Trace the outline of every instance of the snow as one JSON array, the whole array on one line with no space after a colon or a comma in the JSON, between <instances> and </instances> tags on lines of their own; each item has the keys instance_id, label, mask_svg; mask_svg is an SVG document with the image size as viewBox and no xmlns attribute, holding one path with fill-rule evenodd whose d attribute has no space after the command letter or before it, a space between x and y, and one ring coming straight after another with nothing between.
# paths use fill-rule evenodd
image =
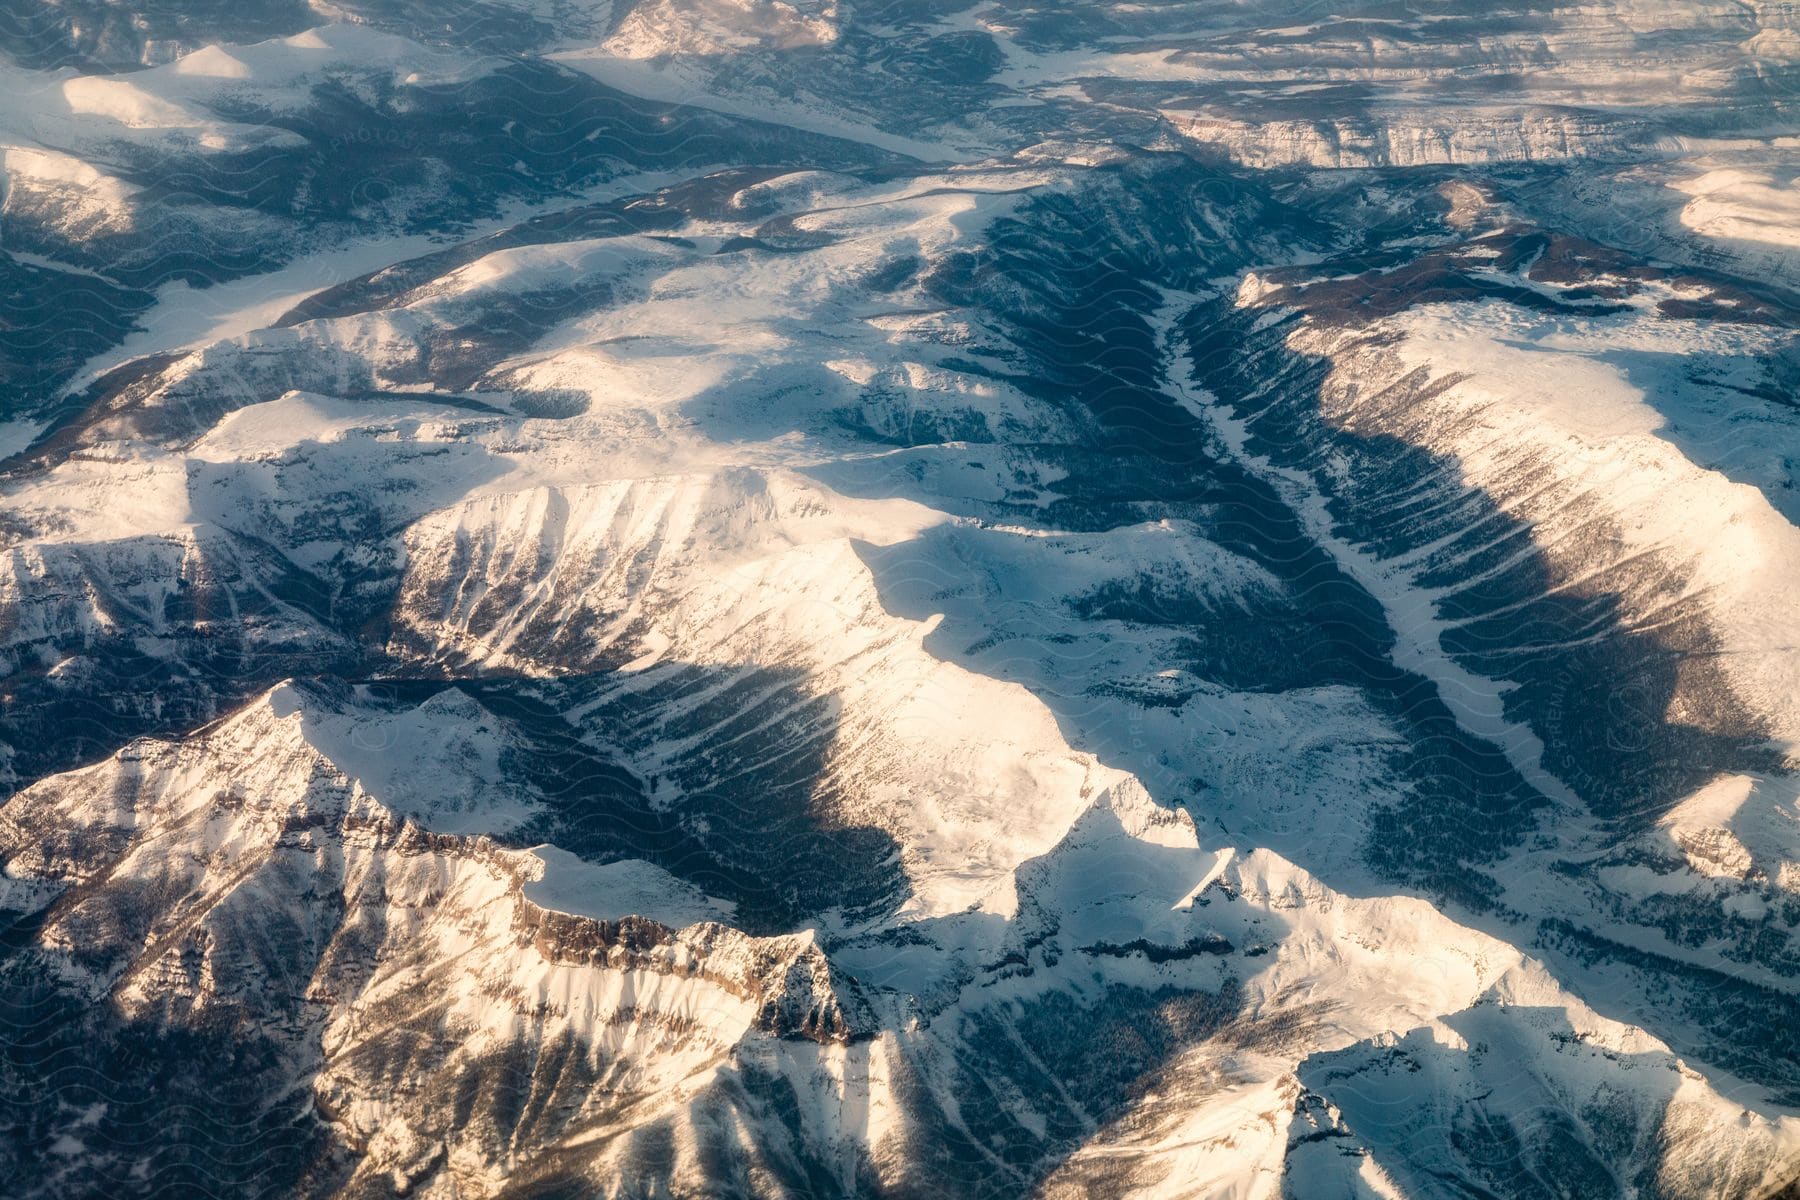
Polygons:
<instances>
[{"instance_id":1,"label":"snow","mask_svg":"<svg viewBox=\"0 0 1800 1200\"><path fill-rule=\"evenodd\" d=\"M1672 188L1695 197L1680 210L1681 224L1710 239L1746 241L1790 249L1800 249L1800 176L1782 180L1770 172L1724 168L1671 182Z\"/></svg>"},{"instance_id":2,"label":"snow","mask_svg":"<svg viewBox=\"0 0 1800 1200\"><path fill-rule=\"evenodd\" d=\"M632 6L604 47L610 52L631 59L647 59L677 54L696 55L724 55L751 49L787 50L830 45L839 37L837 0L646 0Z\"/></svg>"},{"instance_id":3,"label":"snow","mask_svg":"<svg viewBox=\"0 0 1800 1200\"><path fill-rule=\"evenodd\" d=\"M506 749L495 727L496 723L476 702L455 689L446 689L418 706L391 712L368 706L333 711L284 685L271 693L268 702L276 718L299 718L306 742L390 810L445 832L475 834L513 828L536 812L509 779L500 762Z\"/></svg>"},{"instance_id":4,"label":"snow","mask_svg":"<svg viewBox=\"0 0 1800 1200\"><path fill-rule=\"evenodd\" d=\"M0 117L0 180L10 192L54 194L63 210L65 224L71 229L95 232L129 232L135 225L135 206L139 189L71 154L20 143L36 141L32 134L13 132Z\"/></svg>"},{"instance_id":5,"label":"snow","mask_svg":"<svg viewBox=\"0 0 1800 1200\"><path fill-rule=\"evenodd\" d=\"M506 204L501 215L448 236L439 234L389 235L360 239L298 255L276 269L197 289L179 279L159 289L155 305L137 317L138 328L117 346L90 360L64 391L74 395L113 368L145 356L194 349L266 328L310 296L393 264L508 228L531 216L652 189L673 181L665 172L622 176L573 198L559 196L553 205Z\"/></svg>"},{"instance_id":6,"label":"snow","mask_svg":"<svg viewBox=\"0 0 1800 1200\"><path fill-rule=\"evenodd\" d=\"M209 123L205 118L148 92L133 81L91 76L77 76L63 83L62 94L71 115L109 118L133 129L160 128L201 128Z\"/></svg>"},{"instance_id":7,"label":"snow","mask_svg":"<svg viewBox=\"0 0 1800 1200\"><path fill-rule=\"evenodd\" d=\"M616 921L625 916L642 917L677 929L702 922L730 923L734 906L704 894L651 864L638 860L624 860L598 865L585 861L568 852L547 845L534 848L531 853L543 863L543 876L523 889L527 899L544 907L601 920Z\"/></svg>"},{"instance_id":8,"label":"snow","mask_svg":"<svg viewBox=\"0 0 1800 1200\"><path fill-rule=\"evenodd\" d=\"M1214 398L1196 386L1186 370L1171 371L1170 380L1176 399L1215 430L1237 458L1277 488L1315 540L1381 604L1397 640L1393 654L1395 663L1432 681L1442 700L1461 727L1501 748L1514 768L1541 793L1573 812L1580 811L1580 798L1543 766L1544 742L1527 726L1506 718L1503 701L1509 684L1476 675L1452 659L1441 643L1446 624L1436 611L1434 594L1414 583L1406 573L1340 535L1317 483L1299 472L1286 470L1249 451L1245 422L1224 411ZM1162 336L1168 337L1185 298L1172 296L1160 322ZM1170 355L1179 355L1179 347L1171 345Z\"/></svg>"},{"instance_id":9,"label":"snow","mask_svg":"<svg viewBox=\"0 0 1800 1200\"><path fill-rule=\"evenodd\" d=\"M133 74L130 78L140 90L171 100L204 103L220 98L248 99L262 109L296 111L313 103L313 86L333 80L356 88L376 80L419 86L465 83L495 70L501 63L496 58L446 46L420 42L378 30L364 24L346 22L323 25L296 35L244 45L201 47L172 62Z\"/></svg>"},{"instance_id":10,"label":"snow","mask_svg":"<svg viewBox=\"0 0 1800 1200\"><path fill-rule=\"evenodd\" d=\"M1244 1012L1170 1064L1064 1164L1071 1173L1126 1160L1170 1191L1267 1197L1279 1187L1304 1086L1328 1090L1356 1163L1306 1167L1358 1194L1410 1194L1408 1140L1478 1111L1482 1089L1524 1082L1507 1116L1623 1104L1650 1125L1671 1093L1698 1124L1656 1151L1704 1167L1722 1128L1780 1161L1798 1144L1792 1119L1744 1108L1729 1076L1688 1072L1659 1040L1593 1012L1533 956L1521 931L1398 893L1359 862L1370 809L1395 794L1396 726L1352 686L1235 691L1189 672L1164 633L1076 613L1115 587L1171 598L1197 623L1293 603L1276 572L1215 542L1203 519L1116 519L1102 533L1037 524L1067 476L1036 449L1082 444L1067 415L967 356L1004 364L1019 348L912 284L876 296L866 281L903 256L943 265L1040 191L1077 179L1047 151L1029 161L870 181L801 170L763 184L672 240L621 237L506 249L475 259L382 312L267 329L305 295L443 243L381 237L315 252L254 280L161 295L141 335L85 368L81 383L136 354L187 351L169 377L232 398L245 361L343 361L417 394L350 399L294 390L162 443L100 442L8 491L8 510L33 532L8 561L15 605L21 655L118 626L173 663L161 616L181 557L228 531L322 574L341 545L294 515L356 496L400 572L382 669L418 679L477 672L514 682L582 680L595 711L647 712L644 734L604 749L644 779L719 736L700 695L662 700L682 671L790 676L749 712L760 733L806 705L826 711L815 818L891 836L907 891L904 907L866 927L828 910L795 935L753 939L730 928L734 908L642 860L588 862L552 845L512 851L497 841L539 813L510 766L515 745L479 701L453 686L411 705L360 688L283 684L211 727L33 785L0 814L23 873L66 869L22 822L123 831L120 887L162 880L197 897L178 917L211 930L328 894L376 945L309 993L327 1015L321 1081L380 1168L405 1181L437 1150L404 1108L437 1080L359 1063L397 1013L432 1022L461 1062L570 1039L606 1076L574 1104L630 1102L582 1147L598 1157L656 1123L690 1156L708 1087L748 1063L790 1083L806 1129L846 1166L903 1152L925 1095L960 1122L950 1073L976 1020L1063 996L1103 1020L1108 986L1208 995L1241 983ZM1438 304L1392 319L1386 358L1354 358L1326 333L1298 335L1294 350L1340 355L1344 372L1455 372L1429 443L1498 494L1495 443L1529 449L1566 478L1595 480L1630 552L1678 553L1713 598L1735 684L1799 737L1791 591L1800 545L1780 495L1790 418L1746 396L1731 362L1768 351L1768 335L1663 321L1647 308L1593 320ZM602 50L570 48L561 60L634 93L698 102L943 162L963 149L715 86L690 60L829 46L839 31L833 6L640 5ZM58 79L68 113L129 128L225 137L196 106L229 90L291 105L326 68L349 63L367 78L454 79L483 66L359 28L336 26L253 47L214 47L121 79ZM1506 718L1507 681L1477 677L1444 652L1437 591L1338 533L1318 483L1250 455L1245 429L1175 368L1169 388L1385 608L1401 664L1432 680L1464 728L1499 743L1529 780L1575 811L1531 730ZM1792 886L1800 806L1782 782L1738 774L1691 795L1637 846L1654 862L1601 862L1584 881L1621 896L1718 894L1722 912L1762 920L1770 905L1740 885L1756 870ZM1224 131L1241 161L1357 163L1585 152L1607 133L1463 110L1369 134L1256 122ZM407 377L422 340L498 296L576 296L602 282L607 292L485 377L477 413ZM1162 47L1032 58L1007 36L1008 83L1057 100L1086 71L1188 84L1226 77L1217 62ZM879 1036L824 1047L770 1032L767 1016L803 976L838 999L865 985L882 1009ZM144 1012L183 982L157 937L135 940L121 1007ZM8 172L61 185L129 190L70 156L8 149ZM1694 202L1785 213L1773 175L1697 181ZM800 255L728 248L765 218L765 203L826 244ZM1459 72L1368 34L1384 66L1365 81L1407 88ZM577 392L587 408L540 418L502 388ZM461 1185L504 1167L467 1141L443 1150ZM1584 902L1570 886L1507 894L1535 916ZM192 1002L223 994L232 956L210 951ZM636 944L593 926L630 916L667 926ZM1154 323L1176 364L1175 317L1195 297L1172 295ZM1039 496L992 521L1018 468ZM994 438L975 448L932 424L949 414ZM1695 400L1692 370L1713 370L1730 403ZM1045 1131L1052 1114L1007 1096L1022 1129ZM1622 24L1659 30L1658 6L1639 6ZM1588 70L1579 56L1548 72L1564 84ZM1239 303L1264 300L1263 283L1245 274Z\"/></svg>"},{"instance_id":11,"label":"snow","mask_svg":"<svg viewBox=\"0 0 1800 1200\"><path fill-rule=\"evenodd\" d=\"M240 58L235 57L221 46L213 45L203 47L183 57L176 62L173 69L176 74L244 80L254 78L252 68Z\"/></svg>"},{"instance_id":12,"label":"snow","mask_svg":"<svg viewBox=\"0 0 1800 1200\"><path fill-rule=\"evenodd\" d=\"M1395 322L1401 368L1455 369L1463 378L1441 396L1446 413L1439 427L1457 432L1439 448L1456 453L1471 484L1493 486L1519 446L1535 446L1609 510L1628 553L1651 552L1673 556L1709 596L1708 612L1725 652L1721 662L1753 709L1773 723L1779 740L1800 747L1800 655L1783 632L1800 619L1800 599L1791 582L1800 572L1800 530L1771 501L1788 476L1775 439L1800 432L1781 406L1765 401L1756 441L1744 439L1745 422L1757 418L1740 394L1717 406L1688 377L1701 355L1744 360L1769 351L1756 331L1639 315L1586 319L1542 317L1494 304L1417 308ZM1477 416L1475 423L1456 421L1450 414ZM1539 540L1551 546L1549 528Z\"/></svg>"},{"instance_id":13,"label":"snow","mask_svg":"<svg viewBox=\"0 0 1800 1200\"><path fill-rule=\"evenodd\" d=\"M18 453L27 448L46 427L46 422L25 418L17 418L0 422L0 460Z\"/></svg>"},{"instance_id":14,"label":"snow","mask_svg":"<svg viewBox=\"0 0 1800 1200\"><path fill-rule=\"evenodd\" d=\"M610 88L646 99L681 104L855 142L930 163L973 161L980 156L974 149L890 132L847 116L836 116L818 109L773 97L721 93L708 87L705 75L686 66L682 61L646 60L610 53L594 46L561 50L547 56L591 76Z\"/></svg>"}]
</instances>

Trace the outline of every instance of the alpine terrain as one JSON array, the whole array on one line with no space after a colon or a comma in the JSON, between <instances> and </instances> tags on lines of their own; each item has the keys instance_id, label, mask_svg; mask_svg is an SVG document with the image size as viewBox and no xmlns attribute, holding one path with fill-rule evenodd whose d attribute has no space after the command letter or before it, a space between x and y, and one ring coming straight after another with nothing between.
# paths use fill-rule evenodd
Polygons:
<instances>
[{"instance_id":1,"label":"alpine terrain","mask_svg":"<svg viewBox=\"0 0 1800 1200\"><path fill-rule=\"evenodd\" d=\"M711 1197L1764 1200L1800 1197L1800 2L1757 0L0 0L0 1197Z\"/></svg>"}]
</instances>

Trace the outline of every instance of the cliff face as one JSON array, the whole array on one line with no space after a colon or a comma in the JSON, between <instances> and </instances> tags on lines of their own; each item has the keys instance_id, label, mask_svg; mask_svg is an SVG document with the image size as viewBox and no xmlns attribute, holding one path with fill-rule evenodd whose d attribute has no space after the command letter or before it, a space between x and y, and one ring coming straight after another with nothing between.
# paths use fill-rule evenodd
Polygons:
<instances>
[{"instance_id":1,"label":"cliff face","mask_svg":"<svg viewBox=\"0 0 1800 1200\"><path fill-rule=\"evenodd\" d=\"M1455 925L1418 900L1346 898L1274 854L1201 850L1188 817L1161 809L1127 780L1100 796L1052 850L1017 872L1017 912L997 928L974 912L850 940L829 957L813 934L752 937L731 928L732 909L640 860L599 864L428 829L433 814L390 809L319 749L335 718L378 729L390 713L354 696L284 683L237 714L178 743L142 739L105 762L27 788L4 811L8 908L31 914L32 942L8 964L14 1012L32 1012L45 1065L66 1074L61 1121L42 1111L22 1124L64 1168L41 1191L81 1191L167 1178L349 1194L508 1195L566 1186L798 1192L931 1187L919 1164L938 1146L1004 1147L1012 1165L956 1159L969 1185L997 1170L1021 1185L1056 1162L1047 1189L1212 1193L1274 1173L1290 1188L1406 1188L1410 1169L1485 1170L1460 1137L1429 1150L1440 1123L1512 1132L1527 1170L1623 1176L1694 1194L1759 1191L1792 1149L1789 1125L1753 1121L1646 1033L1597 1015L1507 943ZM504 740L500 719L478 705L438 706L431 728L462 722ZM145 1131L133 1118L151 1104L204 1112L211 1131L184 1120ZM1571 1123L1542 1129L1546 1105Z\"/></svg>"},{"instance_id":2,"label":"cliff face","mask_svg":"<svg viewBox=\"0 0 1800 1200\"><path fill-rule=\"evenodd\" d=\"M307 1126L323 1122L339 1145L307 1171L308 1186L403 1190L427 1178L432 1190L500 1192L518 1167L529 1180L583 1144L659 1120L718 1093L718 1072L743 1044L792 1040L835 1046L869 1034L875 1020L855 985L840 982L810 935L752 938L718 922L730 912L642 862L564 866L599 906L594 916L544 907L531 898L550 868L528 849L505 849L487 837L441 834L386 806L311 743L307 726L322 713L343 716L342 699L284 684L232 717L178 744L143 739L102 764L27 788L5 810L9 908L36 912L32 964L89 1007L73 1024L102 1044L147 1026L252 1036L267 1048L253 1082L296 1143ZM106 1180L171 1166L154 1136L138 1163L104 1150L72 1168L59 1187L107 1187ZM74 1087L94 1093L95 1133L108 1134L109 1081L104 1075ZM209 1108L209 1093L199 1086L163 1100ZM477 708L464 719L495 723ZM703 1176L691 1162L676 1175Z\"/></svg>"}]
</instances>

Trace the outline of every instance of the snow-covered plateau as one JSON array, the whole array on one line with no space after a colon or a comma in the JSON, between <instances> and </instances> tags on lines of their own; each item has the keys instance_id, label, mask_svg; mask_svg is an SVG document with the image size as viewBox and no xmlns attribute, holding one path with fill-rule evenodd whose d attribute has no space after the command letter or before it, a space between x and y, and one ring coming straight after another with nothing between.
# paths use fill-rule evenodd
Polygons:
<instances>
[{"instance_id":1,"label":"snow-covered plateau","mask_svg":"<svg viewBox=\"0 0 1800 1200\"><path fill-rule=\"evenodd\" d=\"M946 0L235 0L0 0L0 1194L9 1197L1229 1197L1238 1200L1793 1200L1800 1183L1800 5L1771 1L1548 4Z\"/></svg>"}]
</instances>

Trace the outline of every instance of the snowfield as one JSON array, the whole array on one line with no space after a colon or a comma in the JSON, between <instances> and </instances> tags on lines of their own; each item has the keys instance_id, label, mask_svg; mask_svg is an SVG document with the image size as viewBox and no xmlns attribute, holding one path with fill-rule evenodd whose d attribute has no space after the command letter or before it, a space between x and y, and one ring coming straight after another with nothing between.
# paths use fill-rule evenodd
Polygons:
<instances>
[{"instance_id":1,"label":"snowfield","mask_svg":"<svg viewBox=\"0 0 1800 1200\"><path fill-rule=\"evenodd\" d=\"M449 12L354 0L322 10L259 1L207 19L181 5L42 15L0 35L0 263L18 316L0 327L0 929L0 992L19 1036L0 1038L0 1174L24 1197L214 1193L304 1196L1784 1197L1800 1184L1800 510L1791 5L1607 3L1568 8L956 4L667 0L599 6L504 2Z\"/></svg>"}]
</instances>

